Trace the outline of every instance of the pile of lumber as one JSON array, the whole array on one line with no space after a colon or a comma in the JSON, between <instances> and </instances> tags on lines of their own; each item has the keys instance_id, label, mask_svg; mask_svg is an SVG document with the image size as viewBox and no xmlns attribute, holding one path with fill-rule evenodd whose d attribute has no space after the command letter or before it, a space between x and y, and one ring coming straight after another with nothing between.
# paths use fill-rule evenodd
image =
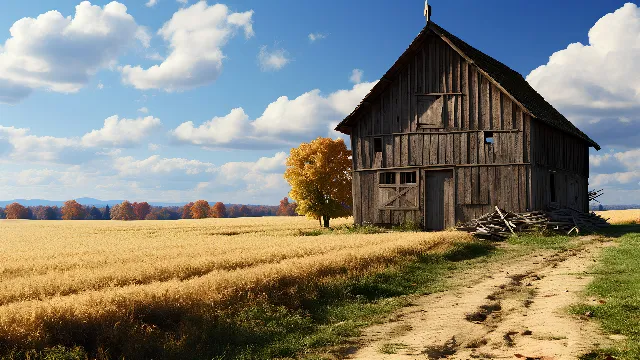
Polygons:
<instances>
[{"instance_id":1,"label":"pile of lumber","mask_svg":"<svg viewBox=\"0 0 640 360\"><path fill-rule=\"evenodd\" d=\"M606 220L594 213L585 213L570 209L558 209L550 211L538 211L523 213L514 213L505 211L500 209L496 206L494 212L486 214L456 228L461 231L466 231L476 236L493 240L503 240L509 236L524 232L533 232L550 231L562 234L581 233L592 232L609 225Z\"/></svg>"}]
</instances>

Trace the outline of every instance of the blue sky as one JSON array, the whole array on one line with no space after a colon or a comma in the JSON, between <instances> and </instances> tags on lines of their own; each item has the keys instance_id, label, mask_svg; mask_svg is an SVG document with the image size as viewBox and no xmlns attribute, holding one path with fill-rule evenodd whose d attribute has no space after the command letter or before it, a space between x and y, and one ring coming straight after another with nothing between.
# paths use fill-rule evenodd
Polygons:
<instances>
[{"instance_id":1,"label":"blue sky","mask_svg":"<svg viewBox=\"0 0 640 360\"><path fill-rule=\"evenodd\" d=\"M330 128L354 107L424 26L423 1L228 1L224 3L168 0L72 1L23 0L3 3L0 15L0 154L0 199L39 198L58 200L87 196L99 198L181 202L204 198L211 201L274 204L289 191L282 177L284 159L292 146L319 136L337 136ZM640 21L640 9L621 1L431 1L434 22L523 74L556 107L603 146L603 151L592 153L592 187L604 187L606 203L640 203L640 117L636 115L640 99Z\"/></svg>"}]
</instances>

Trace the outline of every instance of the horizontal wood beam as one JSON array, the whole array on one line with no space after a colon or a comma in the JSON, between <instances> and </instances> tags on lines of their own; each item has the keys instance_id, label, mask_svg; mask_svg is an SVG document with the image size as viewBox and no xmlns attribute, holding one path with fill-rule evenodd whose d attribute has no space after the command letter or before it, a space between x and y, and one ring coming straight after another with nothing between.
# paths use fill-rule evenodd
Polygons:
<instances>
[{"instance_id":1,"label":"horizontal wood beam","mask_svg":"<svg viewBox=\"0 0 640 360\"><path fill-rule=\"evenodd\" d=\"M419 96L437 96L450 95L463 96L466 94L459 92L434 92L432 93L419 93L414 95Z\"/></svg>"},{"instance_id":2,"label":"horizontal wood beam","mask_svg":"<svg viewBox=\"0 0 640 360\"><path fill-rule=\"evenodd\" d=\"M493 167L510 166L514 166L531 165L530 163L526 163L505 163L483 164L444 164L424 165L404 166L394 167L380 168L360 169L352 171L354 172L370 172L389 171L393 170L414 169L419 169L432 170L433 168L444 169L454 169L460 167Z\"/></svg>"},{"instance_id":3,"label":"horizontal wood beam","mask_svg":"<svg viewBox=\"0 0 640 360\"><path fill-rule=\"evenodd\" d=\"M363 138L371 137L375 138L376 137L388 136L405 135L413 134L428 135L441 135L463 133L479 133L483 132L504 133L512 133L523 132L519 129L515 129L501 130L496 129L494 130L456 130L450 131L432 132L416 131L412 132L396 133L389 133L373 135L362 135Z\"/></svg>"}]
</instances>

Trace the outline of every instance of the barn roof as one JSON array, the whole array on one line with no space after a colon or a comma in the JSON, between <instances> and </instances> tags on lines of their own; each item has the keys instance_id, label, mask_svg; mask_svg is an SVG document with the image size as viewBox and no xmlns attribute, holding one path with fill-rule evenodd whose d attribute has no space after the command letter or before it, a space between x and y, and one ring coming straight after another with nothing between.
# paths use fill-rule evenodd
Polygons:
<instances>
[{"instance_id":1,"label":"barn roof","mask_svg":"<svg viewBox=\"0 0 640 360\"><path fill-rule=\"evenodd\" d=\"M391 79L411 57L415 50L419 48L427 34L431 32L440 37L469 62L475 65L525 109L534 117L540 121L583 140L596 149L600 151L600 146L574 125L559 112L536 91L529 84L522 75L495 59L478 50L434 23L430 20L407 49L365 97L359 105L341 122L337 125L336 130L344 133L349 134L351 125L362 108L369 103L371 98L381 93L391 81Z\"/></svg>"}]
</instances>

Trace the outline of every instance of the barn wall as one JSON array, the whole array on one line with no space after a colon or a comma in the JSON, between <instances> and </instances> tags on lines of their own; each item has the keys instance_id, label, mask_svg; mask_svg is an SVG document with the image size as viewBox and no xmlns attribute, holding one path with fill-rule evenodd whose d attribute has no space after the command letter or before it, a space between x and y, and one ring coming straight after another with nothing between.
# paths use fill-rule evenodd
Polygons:
<instances>
[{"instance_id":1,"label":"barn wall","mask_svg":"<svg viewBox=\"0 0 640 360\"><path fill-rule=\"evenodd\" d=\"M535 120L531 125L532 186L532 203L536 209L544 209L550 206L570 207L580 211L588 211L588 184L589 168L588 151L589 147L584 141L548 126ZM551 197L551 176L553 172L556 197L555 202Z\"/></svg>"},{"instance_id":2,"label":"barn wall","mask_svg":"<svg viewBox=\"0 0 640 360\"><path fill-rule=\"evenodd\" d=\"M398 224L408 220L422 222L424 202L424 168L453 168L456 179L456 221L463 221L485 213L495 205L514 211L525 211L531 207L529 190L531 176L529 147L532 121L530 116L487 78L438 37L428 35L421 48L409 62L391 78L385 80L388 84L385 90L378 96L369 100L352 130L352 141L354 172L354 215L356 223ZM380 210L378 206L378 171L385 170L419 169L420 205L419 210ZM418 125L418 98L424 94L443 94L443 128L425 128ZM381 138L382 153L374 152L374 138ZM485 132L492 132L494 144L485 144Z\"/></svg>"}]
</instances>

